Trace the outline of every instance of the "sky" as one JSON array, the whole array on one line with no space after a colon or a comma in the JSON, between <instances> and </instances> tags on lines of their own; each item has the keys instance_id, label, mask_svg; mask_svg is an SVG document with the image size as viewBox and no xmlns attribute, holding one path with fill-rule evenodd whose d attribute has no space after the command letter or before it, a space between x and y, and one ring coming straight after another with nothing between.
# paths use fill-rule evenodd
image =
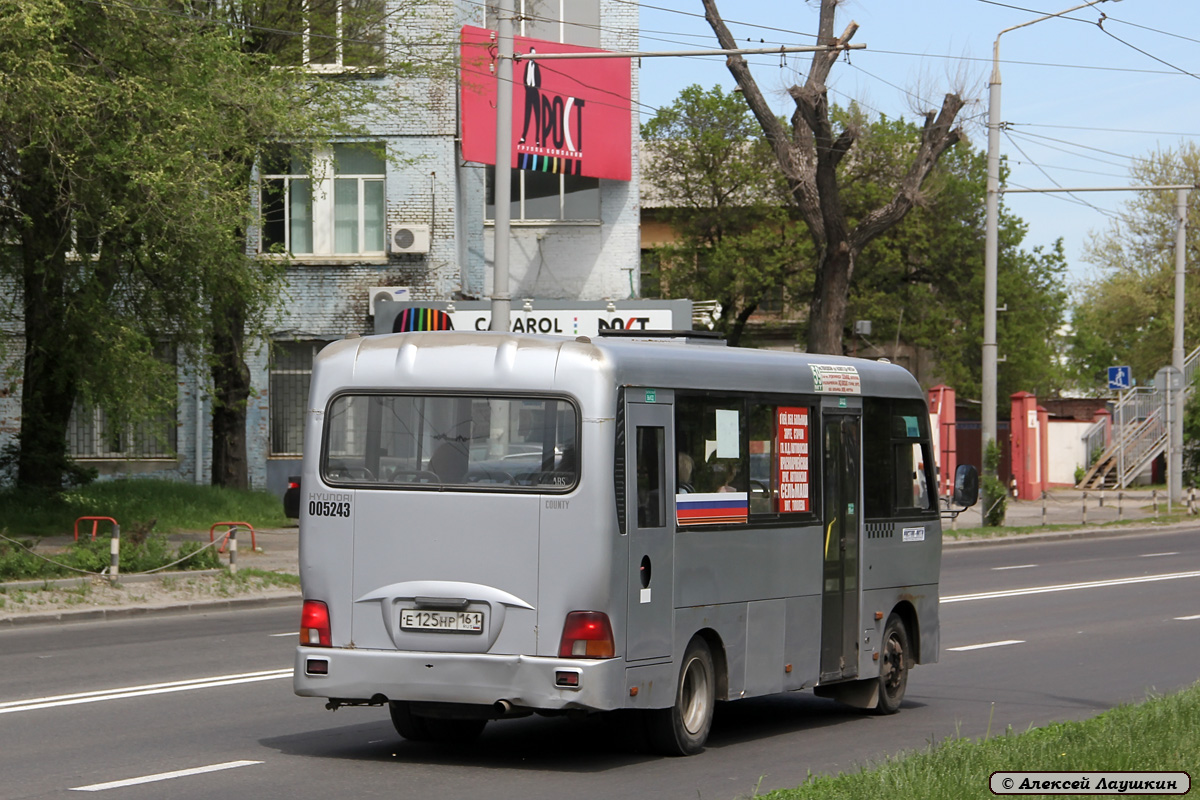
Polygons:
<instances>
[{"instance_id":1,"label":"sky","mask_svg":"<svg viewBox=\"0 0 1200 800\"><path fill-rule=\"evenodd\" d=\"M1011 168L1008 186L1029 188L1126 187L1132 185L1130 163L1155 151L1177 149L1183 141L1200 143L1200 0L1112 0L1003 34L1000 38L1001 120L1006 124L999 149ZM1086 0L849 0L842 5L834 29L839 35L852 20L860 24L852 42L868 45L835 64L828 81L831 101L843 106L855 101L872 113L918 121L924 110L937 110L946 91L960 91L971 101L959 115L972 146L987 149L988 84L994 42L1002 30L1082 4ZM1097 276L1097 270L1083 258L1086 242L1109 227L1113 213L1133 198L1130 192L1090 192L1074 194L1005 194L1005 207L1028 224L1027 249L1062 239L1073 283ZM747 47L814 44L819 6L817 0L718 0L718 8L736 38ZM722 57L642 58L640 76L640 115L643 123L688 85L735 87ZM699 0L640 0L641 50L669 51L718 47ZM790 116L795 106L784 89L803 82L811 56L747 56L761 89L780 113ZM1192 193L1191 204L1200 203L1200 191Z\"/></svg>"}]
</instances>

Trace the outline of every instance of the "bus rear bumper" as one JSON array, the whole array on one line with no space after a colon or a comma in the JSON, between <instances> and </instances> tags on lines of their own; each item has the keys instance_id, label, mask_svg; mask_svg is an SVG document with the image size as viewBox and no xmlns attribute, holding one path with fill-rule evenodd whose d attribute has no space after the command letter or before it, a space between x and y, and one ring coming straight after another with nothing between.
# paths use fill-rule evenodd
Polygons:
<instances>
[{"instance_id":1,"label":"bus rear bumper","mask_svg":"<svg viewBox=\"0 0 1200 800\"><path fill-rule=\"evenodd\" d=\"M622 658L587 660L518 655L406 652L299 646L294 660L294 690L297 695L342 700L369 701L383 696L390 700L488 705L504 701L516 708L544 710L577 710L600 711L623 707L626 666ZM577 683L573 686L559 685L562 681Z\"/></svg>"}]
</instances>

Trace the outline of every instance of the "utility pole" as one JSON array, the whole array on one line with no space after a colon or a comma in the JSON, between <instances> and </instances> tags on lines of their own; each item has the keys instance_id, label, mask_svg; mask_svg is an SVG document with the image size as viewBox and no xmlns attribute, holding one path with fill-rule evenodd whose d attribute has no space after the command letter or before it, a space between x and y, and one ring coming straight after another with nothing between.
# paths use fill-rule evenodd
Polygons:
<instances>
[{"instance_id":1,"label":"utility pole","mask_svg":"<svg viewBox=\"0 0 1200 800\"><path fill-rule=\"evenodd\" d=\"M497 12L497 47L496 154L494 173L494 267L490 330L504 332L509 331L511 302L509 273L511 232L512 125L514 30L514 0L499 0Z\"/></svg>"},{"instance_id":2,"label":"utility pole","mask_svg":"<svg viewBox=\"0 0 1200 800\"><path fill-rule=\"evenodd\" d=\"M690 57L696 56L758 54L782 54L865 49L865 44L828 45L676 51L638 51L544 54L516 54L514 50L514 0L498 0L497 15L497 42L496 151L494 177L494 266L490 330L504 332L509 330L511 307L510 268L512 165L512 131L513 69L516 60L593 59L604 58Z\"/></svg>"}]
</instances>

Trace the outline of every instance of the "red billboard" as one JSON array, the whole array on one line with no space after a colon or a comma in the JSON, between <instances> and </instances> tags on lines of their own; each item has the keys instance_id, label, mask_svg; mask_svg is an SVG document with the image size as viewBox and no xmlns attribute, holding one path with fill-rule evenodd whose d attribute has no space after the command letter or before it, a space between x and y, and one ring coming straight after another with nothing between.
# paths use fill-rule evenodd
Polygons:
<instances>
[{"instance_id":1,"label":"red billboard","mask_svg":"<svg viewBox=\"0 0 1200 800\"><path fill-rule=\"evenodd\" d=\"M513 71L512 168L626 181L631 179L631 66L628 58L577 58L544 60L516 60ZM461 88L462 149L465 160L496 164L496 68L497 54L496 33L487 29L465 26L462 31ZM595 49L514 36L514 51L519 54L600 53Z\"/></svg>"}]
</instances>

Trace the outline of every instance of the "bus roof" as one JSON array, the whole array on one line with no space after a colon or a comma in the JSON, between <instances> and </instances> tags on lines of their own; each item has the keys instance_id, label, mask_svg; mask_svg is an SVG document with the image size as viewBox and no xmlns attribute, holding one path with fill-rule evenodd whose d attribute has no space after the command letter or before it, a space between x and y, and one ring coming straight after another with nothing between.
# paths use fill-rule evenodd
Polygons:
<instances>
[{"instance_id":1,"label":"bus roof","mask_svg":"<svg viewBox=\"0 0 1200 800\"><path fill-rule=\"evenodd\" d=\"M817 394L851 394L924 399L924 394L916 380L905 368L886 362L837 356L731 347L710 339L644 336L579 338L520 333L444 331L376 335L342 340L325 348L317 359L328 382L325 388L397 386L398 379L424 386L506 388L564 386L563 379L586 372L607 371L617 385L689 389Z\"/></svg>"}]
</instances>

